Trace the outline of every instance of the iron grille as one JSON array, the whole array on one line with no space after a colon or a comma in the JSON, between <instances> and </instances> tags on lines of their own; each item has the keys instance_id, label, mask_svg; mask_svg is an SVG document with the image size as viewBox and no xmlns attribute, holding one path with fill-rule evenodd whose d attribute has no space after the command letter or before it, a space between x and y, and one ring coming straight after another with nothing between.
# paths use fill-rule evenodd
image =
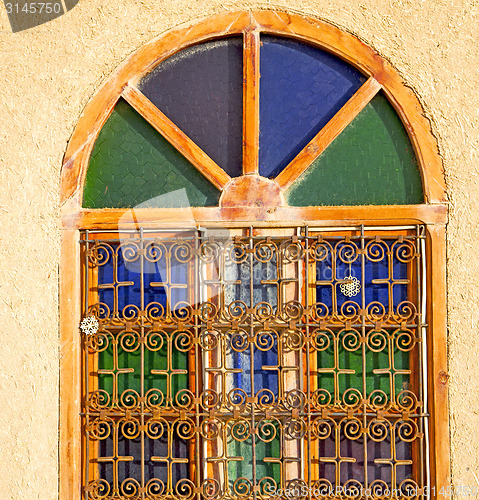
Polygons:
<instances>
[{"instance_id":1,"label":"iron grille","mask_svg":"<svg viewBox=\"0 0 479 500\"><path fill-rule=\"evenodd\" d=\"M424 314L424 227L384 228L360 227L315 230L311 227L275 228L198 229L187 231L142 230L122 233L85 232L82 241L84 315L97 317L99 330L82 335L83 359L84 496L88 499L155 499L384 498L422 498L428 483L426 328Z\"/></svg>"}]
</instances>

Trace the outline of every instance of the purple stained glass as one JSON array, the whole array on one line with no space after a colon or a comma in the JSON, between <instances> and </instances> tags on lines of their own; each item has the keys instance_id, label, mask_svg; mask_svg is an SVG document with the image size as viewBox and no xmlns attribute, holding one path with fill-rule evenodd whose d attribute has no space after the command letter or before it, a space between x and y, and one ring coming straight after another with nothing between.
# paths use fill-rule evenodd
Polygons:
<instances>
[{"instance_id":1,"label":"purple stained glass","mask_svg":"<svg viewBox=\"0 0 479 500\"><path fill-rule=\"evenodd\" d=\"M242 154L243 66L242 37L233 37L224 40L212 41L190 47L172 56L160 64L141 80L139 89L208 155L231 176L239 176L242 172Z\"/></svg>"}]
</instances>

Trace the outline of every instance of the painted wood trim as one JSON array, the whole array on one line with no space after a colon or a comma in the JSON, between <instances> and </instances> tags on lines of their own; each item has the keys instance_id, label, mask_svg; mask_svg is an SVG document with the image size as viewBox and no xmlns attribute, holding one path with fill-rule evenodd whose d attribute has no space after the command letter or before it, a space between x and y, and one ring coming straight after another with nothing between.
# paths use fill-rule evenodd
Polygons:
<instances>
[{"instance_id":1,"label":"painted wood trim","mask_svg":"<svg viewBox=\"0 0 479 500\"><path fill-rule=\"evenodd\" d=\"M179 128L146 97L143 93L136 88L129 85L122 91L122 97L142 116L175 148L191 163L216 187L220 190L231 180L230 176L221 168L198 146Z\"/></svg>"},{"instance_id":2,"label":"painted wood trim","mask_svg":"<svg viewBox=\"0 0 479 500\"><path fill-rule=\"evenodd\" d=\"M227 227L232 224L245 223L259 225L265 224L271 227L304 224L315 224L322 227L366 224L375 225L435 224L444 224L447 219L447 206L439 204L430 205L327 207L276 207L272 208L250 207L219 208L213 207L204 207L188 209L135 209L130 218L134 223L127 224L123 227L154 226L168 226L180 228L191 224L191 218L198 224L206 224ZM121 218L132 209L106 209L96 210L84 209L80 211L64 212L63 217L63 226L75 229L117 229Z\"/></svg>"},{"instance_id":3,"label":"painted wood trim","mask_svg":"<svg viewBox=\"0 0 479 500\"><path fill-rule=\"evenodd\" d=\"M243 174L258 174L259 170L259 96L260 74L259 62L260 54L260 32L253 30L247 30L244 35L243 60L244 73L243 84Z\"/></svg>"},{"instance_id":4,"label":"painted wood trim","mask_svg":"<svg viewBox=\"0 0 479 500\"><path fill-rule=\"evenodd\" d=\"M436 141L431 131L430 125L415 94L404 82L392 66L372 49L355 37L326 22L308 17L276 11L247 11L213 16L193 26L177 28L146 44L129 57L102 86L86 107L71 138L65 155L62 175L61 192L62 201L72 198L77 188L82 189L90 148L81 149L88 141L94 142L101 126L102 117L106 109L113 106L124 88L130 81L133 85L160 62L175 53L193 44L220 37L244 33L253 22L261 32L294 38L311 44L335 54L363 72L368 77L372 76L380 84L401 118L409 134L417 156L422 178L426 201L430 203L440 203L446 200L445 180ZM72 162L73 156L81 159Z\"/></svg>"},{"instance_id":5,"label":"painted wood trim","mask_svg":"<svg viewBox=\"0 0 479 500\"><path fill-rule=\"evenodd\" d=\"M79 232L75 230L63 230L61 236L60 301L60 412L59 485L60 500L80 500L82 484L81 455L81 419L80 415L81 407L81 352L79 328L81 309Z\"/></svg>"},{"instance_id":6,"label":"painted wood trim","mask_svg":"<svg viewBox=\"0 0 479 500\"><path fill-rule=\"evenodd\" d=\"M447 320L446 313L447 309L446 290L446 240L445 225L428 225L427 232L427 265L428 269L427 278L427 296L428 300L427 309L428 336L429 400L429 409L431 414L430 425L430 457L432 485L436 487L436 498L442 499L451 498L448 494L438 494L441 490L445 492L450 491L451 482L450 469L450 443L448 397L447 336Z\"/></svg>"},{"instance_id":7,"label":"painted wood trim","mask_svg":"<svg viewBox=\"0 0 479 500\"><path fill-rule=\"evenodd\" d=\"M302 150L285 168L275 179L282 189L286 190L336 138L356 117L380 90L382 86L371 76L334 116Z\"/></svg>"}]
</instances>

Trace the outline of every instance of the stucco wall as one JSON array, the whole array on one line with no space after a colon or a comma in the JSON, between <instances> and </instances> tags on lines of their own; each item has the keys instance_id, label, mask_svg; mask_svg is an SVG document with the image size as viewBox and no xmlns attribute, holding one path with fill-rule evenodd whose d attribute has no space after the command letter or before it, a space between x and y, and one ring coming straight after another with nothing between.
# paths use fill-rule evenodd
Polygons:
<instances>
[{"instance_id":1,"label":"stucco wall","mask_svg":"<svg viewBox=\"0 0 479 500\"><path fill-rule=\"evenodd\" d=\"M206 2L179 0L80 0L80 4L67 14L45 25L12 35L4 7L0 4L0 332L0 391L0 499L56 499L58 470L58 287L59 241L58 188L62 155L80 113L101 82L137 47L173 26L216 13L244 8L280 8L323 18L358 36L391 61L418 95L429 116L443 156L450 199L450 222L448 228L448 269L451 437L452 441L452 474L455 485L478 485L479 468L479 364L477 355L479 270L475 238L479 220L478 171L477 149L479 118L479 65L478 44L479 4L473 0L334 0L291 0L280 3L233 0L210 0Z\"/></svg>"}]
</instances>

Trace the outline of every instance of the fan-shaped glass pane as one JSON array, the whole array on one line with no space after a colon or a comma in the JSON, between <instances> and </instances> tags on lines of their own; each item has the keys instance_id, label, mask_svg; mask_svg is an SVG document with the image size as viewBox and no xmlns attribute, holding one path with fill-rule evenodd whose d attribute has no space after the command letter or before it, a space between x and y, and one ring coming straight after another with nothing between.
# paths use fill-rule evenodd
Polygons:
<instances>
[{"instance_id":1,"label":"fan-shaped glass pane","mask_svg":"<svg viewBox=\"0 0 479 500\"><path fill-rule=\"evenodd\" d=\"M221 167L231 176L239 176L242 172L242 121L243 99L242 89L243 83L242 38L235 37L223 40L209 42L188 48L174 55L159 65L141 81L139 88L146 96Z\"/></svg>"},{"instance_id":2,"label":"fan-shaped glass pane","mask_svg":"<svg viewBox=\"0 0 479 500\"><path fill-rule=\"evenodd\" d=\"M172 146L143 118L124 101L119 101L111 115L100 132L91 157L85 183L83 204L85 208L132 207L141 203L145 206L157 206L159 196L181 189L185 189L190 206L208 206L217 205L220 193L201 173ZM160 206L183 206L186 201L172 196ZM179 205L173 205L176 199Z\"/></svg>"},{"instance_id":3,"label":"fan-shaped glass pane","mask_svg":"<svg viewBox=\"0 0 479 500\"><path fill-rule=\"evenodd\" d=\"M260 174L266 177L275 177L294 158L360 87L366 79L359 72L338 58L326 52L305 44L279 37L263 36L260 54L260 149L259 153Z\"/></svg>"},{"instance_id":4,"label":"fan-shaped glass pane","mask_svg":"<svg viewBox=\"0 0 479 500\"><path fill-rule=\"evenodd\" d=\"M286 194L287 201L291 206L393 204L416 204L424 202L421 179L413 147L403 126L395 111L383 95L379 93L354 120L316 160L292 186Z\"/></svg>"}]
</instances>

